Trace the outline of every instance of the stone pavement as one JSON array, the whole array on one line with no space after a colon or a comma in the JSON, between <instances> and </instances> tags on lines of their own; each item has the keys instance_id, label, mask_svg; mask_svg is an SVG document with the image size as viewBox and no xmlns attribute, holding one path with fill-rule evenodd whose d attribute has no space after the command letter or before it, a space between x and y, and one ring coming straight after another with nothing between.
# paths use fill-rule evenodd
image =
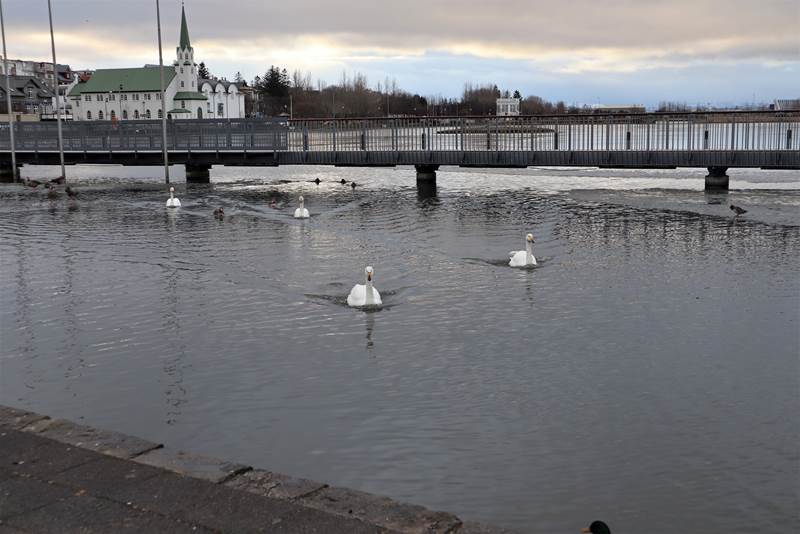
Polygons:
<instances>
[{"instance_id":1,"label":"stone pavement","mask_svg":"<svg viewBox=\"0 0 800 534\"><path fill-rule=\"evenodd\" d=\"M159 444L118 433L104 431L0 405L0 534L23 532L179 532L361 533L500 534L508 531L462 521L454 515L342 488L166 448Z\"/></svg>"}]
</instances>

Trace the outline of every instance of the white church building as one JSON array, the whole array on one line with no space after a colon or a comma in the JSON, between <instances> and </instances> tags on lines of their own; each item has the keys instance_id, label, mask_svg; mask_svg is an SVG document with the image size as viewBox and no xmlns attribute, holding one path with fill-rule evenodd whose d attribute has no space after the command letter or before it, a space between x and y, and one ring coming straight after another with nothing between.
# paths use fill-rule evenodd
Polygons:
<instances>
[{"instance_id":1,"label":"white church building","mask_svg":"<svg viewBox=\"0 0 800 534\"><path fill-rule=\"evenodd\" d=\"M224 119L245 118L244 96L239 90L238 84L222 80L200 79L194 57L194 50L191 46L185 12L182 7L180 42L177 51L177 58L172 67L164 66L165 98L166 106L162 106L160 91L160 68L156 66L146 66L141 68L97 69L88 81L76 84L67 95L71 104L73 120L124 120L161 118L165 107L168 119L201 119L205 118Z\"/></svg>"}]
</instances>

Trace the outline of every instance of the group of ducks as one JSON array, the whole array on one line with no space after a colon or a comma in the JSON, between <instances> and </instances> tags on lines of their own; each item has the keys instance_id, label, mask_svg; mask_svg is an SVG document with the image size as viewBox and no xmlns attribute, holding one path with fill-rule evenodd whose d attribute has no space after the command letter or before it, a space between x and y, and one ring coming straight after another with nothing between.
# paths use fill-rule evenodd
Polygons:
<instances>
[{"instance_id":1,"label":"group of ducks","mask_svg":"<svg viewBox=\"0 0 800 534\"><path fill-rule=\"evenodd\" d=\"M23 183L27 186L35 189L40 185L44 184L47 190L47 198L53 200L58 197L57 185L63 185L67 182L64 176L52 179L47 182L43 182L26 178ZM77 192L73 191L70 186L66 186L65 192L70 199L77 199Z\"/></svg>"}]
</instances>

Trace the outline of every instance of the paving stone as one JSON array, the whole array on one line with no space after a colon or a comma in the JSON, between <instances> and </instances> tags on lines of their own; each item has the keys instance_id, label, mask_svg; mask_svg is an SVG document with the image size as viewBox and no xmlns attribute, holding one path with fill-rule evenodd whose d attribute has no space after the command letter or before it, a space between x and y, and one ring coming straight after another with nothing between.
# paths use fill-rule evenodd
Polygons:
<instances>
[{"instance_id":1,"label":"paving stone","mask_svg":"<svg viewBox=\"0 0 800 534\"><path fill-rule=\"evenodd\" d=\"M237 476L225 483L226 486L269 497L287 500L293 500L327 487L325 484L305 479L292 477L259 469L255 469Z\"/></svg>"},{"instance_id":2,"label":"paving stone","mask_svg":"<svg viewBox=\"0 0 800 534\"><path fill-rule=\"evenodd\" d=\"M16 476L0 481L0 519L4 522L10 517L28 512L35 509L67 498L72 494L69 489L50 484L34 479Z\"/></svg>"},{"instance_id":3,"label":"paving stone","mask_svg":"<svg viewBox=\"0 0 800 534\"><path fill-rule=\"evenodd\" d=\"M461 525L461 520L453 514L442 512L431 511L421 506L399 503L385 497L380 497L350 489L333 487L328 487L296 501L311 507L348 517L353 517L390 529L412 534L442 534L456 532Z\"/></svg>"},{"instance_id":4,"label":"paving stone","mask_svg":"<svg viewBox=\"0 0 800 534\"><path fill-rule=\"evenodd\" d=\"M265 497L215 484L209 481L169 473L148 479L137 485L110 489L109 498L119 502L131 503L135 508L159 513L177 520L191 520L210 528L231 532L346 533L383 533L389 531L352 519L347 519L285 501Z\"/></svg>"},{"instance_id":5,"label":"paving stone","mask_svg":"<svg viewBox=\"0 0 800 534\"><path fill-rule=\"evenodd\" d=\"M9 471L23 475L34 476L44 480L64 470L98 459L99 455L86 450L61 443L36 435L18 431L11 430L0 434L0 464L5 472Z\"/></svg>"},{"instance_id":6,"label":"paving stone","mask_svg":"<svg viewBox=\"0 0 800 534\"><path fill-rule=\"evenodd\" d=\"M251 467L241 464L233 463L210 457L175 450L167 447L154 450L132 459L137 462L165 469L181 474L203 479L218 483L234 475L247 471Z\"/></svg>"},{"instance_id":7,"label":"paving stone","mask_svg":"<svg viewBox=\"0 0 800 534\"><path fill-rule=\"evenodd\" d=\"M130 458L160 447L162 445L139 438L116 432L98 430L91 427L62 420L55 420L38 432L39 434L55 440L120 458ZM35 428L32 424L29 428Z\"/></svg>"},{"instance_id":8,"label":"paving stone","mask_svg":"<svg viewBox=\"0 0 800 534\"><path fill-rule=\"evenodd\" d=\"M462 526L457 532L460 534L519 534L517 531L485 525L475 522L469 521L465 521Z\"/></svg>"},{"instance_id":9,"label":"paving stone","mask_svg":"<svg viewBox=\"0 0 800 534\"><path fill-rule=\"evenodd\" d=\"M13 429L20 430L36 422L50 419L49 417L27 411L4 406L0 405L0 427L7 427Z\"/></svg>"},{"instance_id":10,"label":"paving stone","mask_svg":"<svg viewBox=\"0 0 800 534\"><path fill-rule=\"evenodd\" d=\"M13 517L5 522L12 527L18 527L35 532L82 533L137 532L160 533L208 533L213 532L199 525L175 521L156 514L144 512L119 503L87 496L72 496L72 497L18 516Z\"/></svg>"},{"instance_id":11,"label":"paving stone","mask_svg":"<svg viewBox=\"0 0 800 534\"><path fill-rule=\"evenodd\" d=\"M63 471L52 476L52 481L58 484L71 487L77 490L83 490L92 495L102 497L109 495L112 488L116 488L138 484L147 479L163 474L163 470L146 465L107 456L100 456L97 460L76 466Z\"/></svg>"}]
</instances>

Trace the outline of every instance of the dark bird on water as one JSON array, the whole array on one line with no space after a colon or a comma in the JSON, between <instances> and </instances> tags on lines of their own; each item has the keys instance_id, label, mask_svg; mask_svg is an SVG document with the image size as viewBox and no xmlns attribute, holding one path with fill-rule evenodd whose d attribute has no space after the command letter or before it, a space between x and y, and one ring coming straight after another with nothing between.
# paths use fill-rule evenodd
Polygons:
<instances>
[{"instance_id":1,"label":"dark bird on water","mask_svg":"<svg viewBox=\"0 0 800 534\"><path fill-rule=\"evenodd\" d=\"M588 528L582 528L581 531L582 533L599 534L611 534L610 529L607 524L602 521L593 521Z\"/></svg>"},{"instance_id":2,"label":"dark bird on water","mask_svg":"<svg viewBox=\"0 0 800 534\"><path fill-rule=\"evenodd\" d=\"M357 185L356 182L352 182L351 184L351 188L354 190L355 189Z\"/></svg>"},{"instance_id":3,"label":"dark bird on water","mask_svg":"<svg viewBox=\"0 0 800 534\"><path fill-rule=\"evenodd\" d=\"M740 207L734 205L730 205L730 210L734 211L736 216L746 214L747 212L748 211Z\"/></svg>"},{"instance_id":4,"label":"dark bird on water","mask_svg":"<svg viewBox=\"0 0 800 534\"><path fill-rule=\"evenodd\" d=\"M76 199L78 195L78 193L73 190L72 190L70 186L68 186L64 189L66 193L70 199Z\"/></svg>"},{"instance_id":5,"label":"dark bird on water","mask_svg":"<svg viewBox=\"0 0 800 534\"><path fill-rule=\"evenodd\" d=\"M49 183L54 184L62 185L66 183L65 177L63 176L56 178L50 180Z\"/></svg>"},{"instance_id":6,"label":"dark bird on water","mask_svg":"<svg viewBox=\"0 0 800 534\"><path fill-rule=\"evenodd\" d=\"M321 182L321 181L318 176L314 181L315 184L319 185Z\"/></svg>"},{"instance_id":7,"label":"dark bird on water","mask_svg":"<svg viewBox=\"0 0 800 534\"><path fill-rule=\"evenodd\" d=\"M216 208L213 213L215 217L220 218L222 218L224 215L224 211L223 207L218 207L220 208Z\"/></svg>"},{"instance_id":8,"label":"dark bird on water","mask_svg":"<svg viewBox=\"0 0 800 534\"><path fill-rule=\"evenodd\" d=\"M48 192L47 193L47 197L50 199L54 199L58 197L57 192L55 186L49 183L47 185Z\"/></svg>"},{"instance_id":9,"label":"dark bird on water","mask_svg":"<svg viewBox=\"0 0 800 534\"><path fill-rule=\"evenodd\" d=\"M341 184L343 185L347 183L347 182L343 177L340 181Z\"/></svg>"}]
</instances>

